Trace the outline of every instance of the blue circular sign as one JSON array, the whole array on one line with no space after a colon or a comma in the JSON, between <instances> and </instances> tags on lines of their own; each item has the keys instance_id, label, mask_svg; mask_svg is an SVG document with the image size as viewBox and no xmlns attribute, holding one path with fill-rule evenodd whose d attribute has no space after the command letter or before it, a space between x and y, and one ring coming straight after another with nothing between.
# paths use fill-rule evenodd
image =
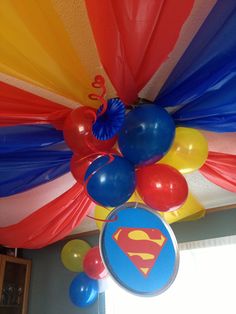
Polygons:
<instances>
[{"instance_id":1,"label":"blue circular sign","mask_svg":"<svg viewBox=\"0 0 236 314\"><path fill-rule=\"evenodd\" d=\"M144 296L151 296L159 294L165 291L173 282L177 274L179 263L179 256L175 237L169 225L155 212L143 204L135 203L127 203L111 211L107 219L112 222L107 222L104 226L100 236L100 247L103 260L110 274L118 284L132 293Z\"/></svg>"}]
</instances>

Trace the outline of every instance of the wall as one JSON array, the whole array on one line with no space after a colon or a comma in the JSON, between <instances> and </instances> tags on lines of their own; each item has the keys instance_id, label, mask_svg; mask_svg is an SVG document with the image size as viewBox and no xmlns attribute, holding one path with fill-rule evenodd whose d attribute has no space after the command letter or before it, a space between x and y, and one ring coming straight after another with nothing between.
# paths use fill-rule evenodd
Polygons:
<instances>
[{"instance_id":1,"label":"wall","mask_svg":"<svg viewBox=\"0 0 236 314\"><path fill-rule=\"evenodd\" d=\"M230 209L232 210L218 211L220 212L211 213L207 214L203 219L195 221L189 222L176 223L171 226L173 230L179 243L182 242L194 241L219 237L234 235L236 234L236 209Z\"/></svg>"},{"instance_id":2,"label":"wall","mask_svg":"<svg viewBox=\"0 0 236 314\"><path fill-rule=\"evenodd\" d=\"M60 261L60 252L63 246L68 241L63 241L40 250L25 250L23 255L27 258L32 258L33 264L30 293L29 314L97 314L104 314L104 298L102 295L98 303L87 309L81 309L77 308L71 304L68 295L68 288L72 279L75 275L75 274L65 269ZM184 242L232 235L236 233L236 209L233 209L220 212L209 214L203 219L198 221L178 223L171 225L177 238L178 242ZM86 239L82 238L92 245L96 245L98 241L97 235Z\"/></svg>"},{"instance_id":3,"label":"wall","mask_svg":"<svg viewBox=\"0 0 236 314\"><path fill-rule=\"evenodd\" d=\"M29 314L90 314L94 314L96 313L103 314L104 295L99 295L100 303L97 302L88 308L82 309L75 306L71 303L68 294L69 286L76 273L71 272L64 267L60 260L60 253L62 248L67 241L62 241L55 244L39 250L23 250L24 257L32 259L32 269L30 290L29 303ZM80 238L87 241L91 246L95 246L99 240L97 236L86 238Z\"/></svg>"}]
</instances>

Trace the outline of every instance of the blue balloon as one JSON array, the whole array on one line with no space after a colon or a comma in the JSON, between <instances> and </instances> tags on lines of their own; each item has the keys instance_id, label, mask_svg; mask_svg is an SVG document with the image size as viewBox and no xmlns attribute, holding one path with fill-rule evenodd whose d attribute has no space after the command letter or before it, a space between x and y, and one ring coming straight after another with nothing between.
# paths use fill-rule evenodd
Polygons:
<instances>
[{"instance_id":1,"label":"blue balloon","mask_svg":"<svg viewBox=\"0 0 236 314\"><path fill-rule=\"evenodd\" d=\"M96 202L106 207L115 207L120 205L126 202L134 192L136 185L135 170L133 165L127 160L122 157L115 155L108 155L97 158L88 168L85 177L85 182L88 178L87 187L87 191L91 198Z\"/></svg>"},{"instance_id":2,"label":"blue balloon","mask_svg":"<svg viewBox=\"0 0 236 314\"><path fill-rule=\"evenodd\" d=\"M90 278L83 272L80 272L72 281L69 290L69 295L72 302L75 305L82 308L87 307L94 303L97 300L99 287L98 286L98 281Z\"/></svg>"},{"instance_id":3,"label":"blue balloon","mask_svg":"<svg viewBox=\"0 0 236 314\"><path fill-rule=\"evenodd\" d=\"M127 114L122 130L119 134L118 141L119 147L124 157L134 164L137 165L144 165L153 163L161 159L167 152L171 146L175 135L175 124L172 118L165 109L154 104L142 104Z\"/></svg>"}]
</instances>

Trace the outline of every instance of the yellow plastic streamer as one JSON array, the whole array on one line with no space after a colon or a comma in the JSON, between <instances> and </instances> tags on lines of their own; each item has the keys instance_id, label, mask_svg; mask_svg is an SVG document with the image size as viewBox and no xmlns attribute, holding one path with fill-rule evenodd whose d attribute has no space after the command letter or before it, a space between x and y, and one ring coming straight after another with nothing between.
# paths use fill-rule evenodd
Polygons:
<instances>
[{"instance_id":1,"label":"yellow plastic streamer","mask_svg":"<svg viewBox=\"0 0 236 314\"><path fill-rule=\"evenodd\" d=\"M43 1L29 0L4 0L0 2L0 71L4 73L29 82L79 102L84 105L89 105L94 107L98 107L99 103L88 98L89 93L93 92L91 84L96 74L101 74L105 76L108 89L110 93L109 97L114 96L114 90L101 67L96 49L85 6L84 1L62 0Z\"/></svg>"},{"instance_id":2,"label":"yellow plastic streamer","mask_svg":"<svg viewBox=\"0 0 236 314\"><path fill-rule=\"evenodd\" d=\"M183 205L177 210L172 212L158 212L165 220L166 222L170 224L181 221L194 220L204 217L205 213L206 212L204 208L194 196L190 193L189 192L187 199ZM96 219L100 219L105 220L112 209L113 208L106 208L96 205L94 211L94 216ZM135 202L144 203L136 191L135 192L128 201L129 202ZM101 230L104 223L104 222L100 221L96 221L96 224L99 230Z\"/></svg>"},{"instance_id":3,"label":"yellow plastic streamer","mask_svg":"<svg viewBox=\"0 0 236 314\"><path fill-rule=\"evenodd\" d=\"M205 213L206 212L204 208L194 196L189 192L187 199L185 202L178 210L170 212L163 212L159 214L166 220L166 222L170 224L186 220L193 220L198 219L204 217Z\"/></svg>"}]
</instances>

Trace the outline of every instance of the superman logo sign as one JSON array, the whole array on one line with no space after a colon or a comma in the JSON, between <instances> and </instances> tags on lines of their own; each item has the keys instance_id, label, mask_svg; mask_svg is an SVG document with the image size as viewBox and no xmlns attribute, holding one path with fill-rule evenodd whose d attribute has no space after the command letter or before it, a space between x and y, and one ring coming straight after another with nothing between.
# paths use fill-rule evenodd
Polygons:
<instances>
[{"instance_id":1,"label":"superman logo sign","mask_svg":"<svg viewBox=\"0 0 236 314\"><path fill-rule=\"evenodd\" d=\"M130 260L141 273L146 277L148 275L155 264L167 240L167 238L162 234L160 230L151 228L133 228L119 227L113 235L113 239L117 244L122 251L128 256Z\"/></svg>"}]
</instances>

